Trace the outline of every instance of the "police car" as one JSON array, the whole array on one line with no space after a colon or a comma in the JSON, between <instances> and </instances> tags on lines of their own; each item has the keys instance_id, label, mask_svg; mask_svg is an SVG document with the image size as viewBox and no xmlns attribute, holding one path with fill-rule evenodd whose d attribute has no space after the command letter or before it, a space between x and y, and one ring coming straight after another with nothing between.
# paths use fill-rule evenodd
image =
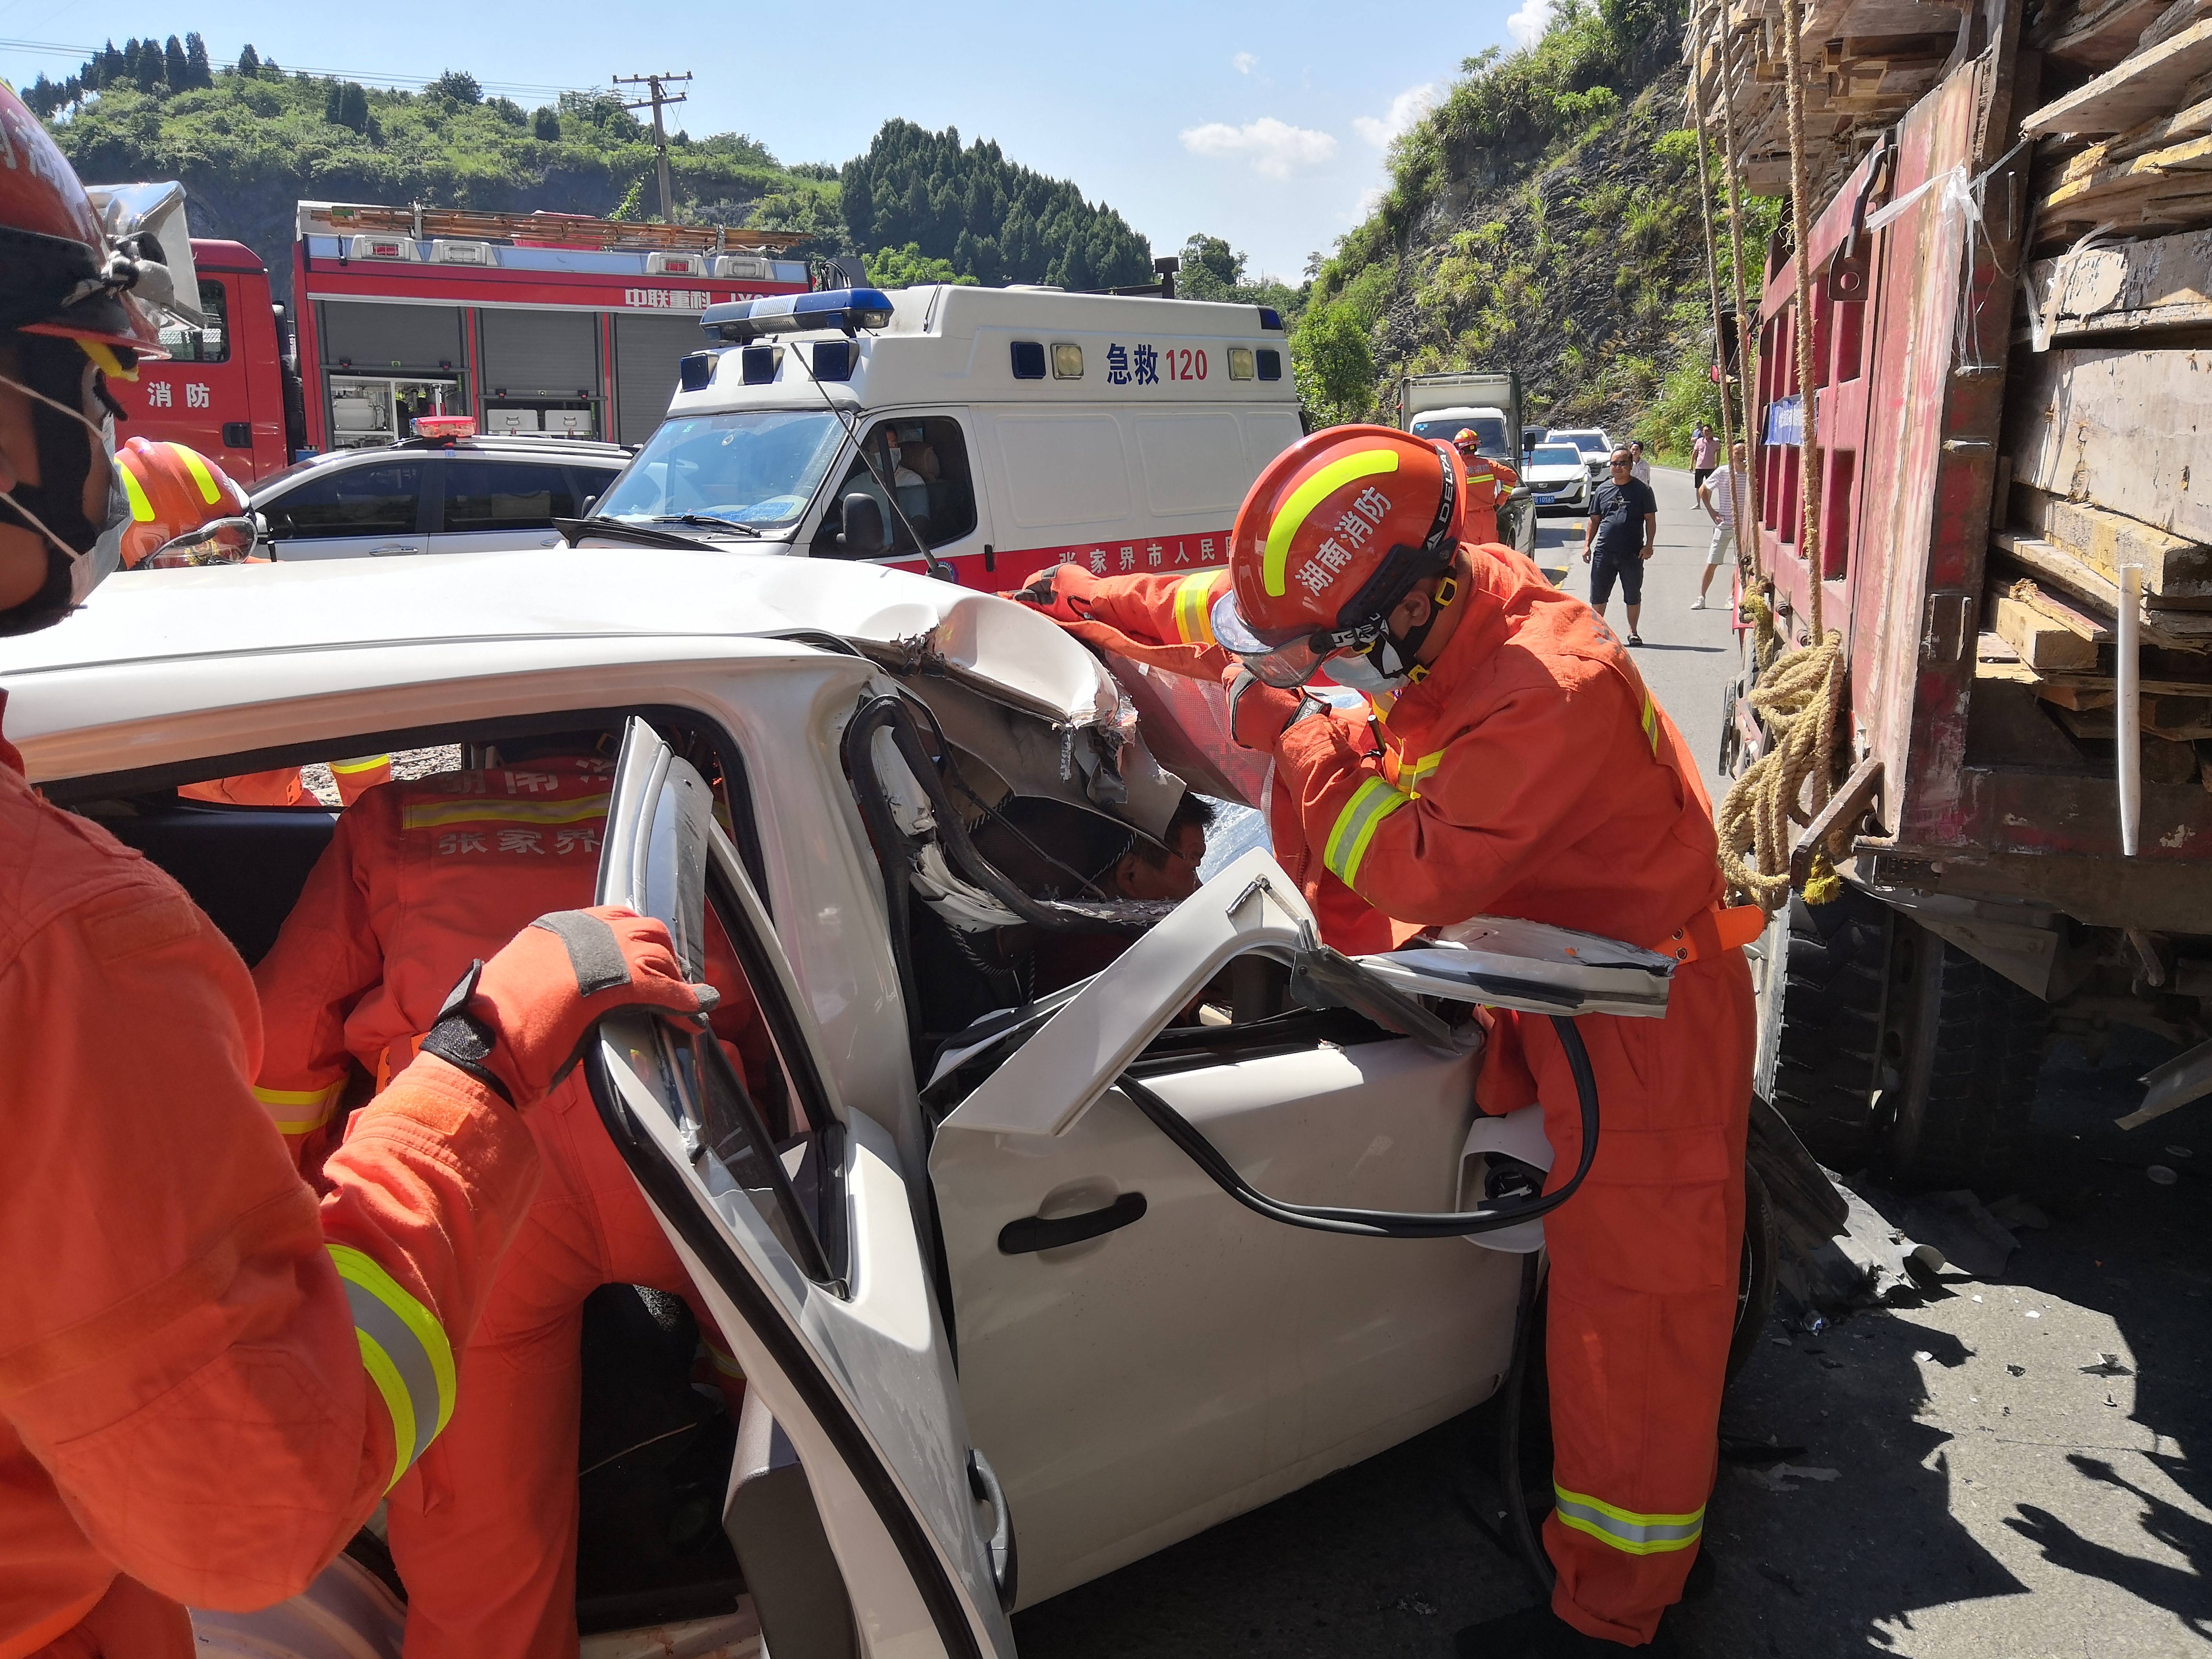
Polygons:
<instances>
[{"instance_id":1,"label":"police car","mask_svg":"<svg viewBox=\"0 0 2212 1659\"><path fill-rule=\"evenodd\" d=\"M177 794L187 782L372 750L417 752L575 731L624 732L605 830L599 895L662 916L696 965L708 917L733 941L779 1054L772 1100L687 1030L641 1017L608 1022L586 1063L604 1123L686 1261L750 1381L736 1433L654 1443L657 1498L614 1508L586 1476L579 1610L587 1655L847 1651L1007 1656L1012 1609L1060 1593L1420 1433L1498 1390L1514 1349L1522 1254L1541 1247L1541 1220L1525 1207L1549 1160L1534 1108L1487 1119L1472 1103L1481 1044L1470 1006L1660 1014L1672 962L1585 936L1482 921L1393 956L1346 959L1322 945L1301 894L1263 848L1244 853L1178 906L1036 896L997 869L963 826L1018 798L1042 799L1139 836L1161 835L1191 775L1255 801L1263 783L1224 742L1218 688L1185 683L1196 702L1132 702L1100 660L1030 609L879 566L630 545L615 562L604 548L173 570L102 587L67 627L0 642L9 728L33 782L173 873L251 961L268 947L336 823L323 809L216 807ZM367 1535L299 1601L261 1613L198 1615L203 1654L397 1658L404 1593ZM934 929L1113 931L1128 947L1095 975L945 1030L916 944ZM1487 1216L1497 1230L1472 1239L1313 1222L1344 1214ZM701 1520L682 1552L659 1547L679 1499ZM617 1435L629 1415L588 1408L585 1434ZM1764 1310L1756 1262L1747 1267L1747 1330ZM611 1531L643 1559L596 1553Z\"/></svg>"}]
</instances>

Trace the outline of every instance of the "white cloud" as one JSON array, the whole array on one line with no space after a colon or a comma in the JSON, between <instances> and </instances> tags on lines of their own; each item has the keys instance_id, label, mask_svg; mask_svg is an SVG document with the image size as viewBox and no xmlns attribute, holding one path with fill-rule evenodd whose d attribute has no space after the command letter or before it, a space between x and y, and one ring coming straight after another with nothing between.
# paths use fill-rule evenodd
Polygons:
<instances>
[{"instance_id":1,"label":"white cloud","mask_svg":"<svg viewBox=\"0 0 2212 1659\"><path fill-rule=\"evenodd\" d=\"M1297 173L1322 166L1335 156L1337 139L1327 132L1294 126L1268 116L1237 127L1216 121L1186 129L1179 135L1185 149L1202 156L1249 159L1255 171L1269 179L1287 179Z\"/></svg>"},{"instance_id":2,"label":"white cloud","mask_svg":"<svg viewBox=\"0 0 2212 1659\"><path fill-rule=\"evenodd\" d=\"M1436 106L1438 90L1435 83L1425 83L1407 89L1394 98L1384 117L1356 117L1352 125L1363 139L1379 149L1387 148L1390 142L1413 125ZM1528 0L1528 3L1540 3L1545 0Z\"/></svg>"},{"instance_id":3,"label":"white cloud","mask_svg":"<svg viewBox=\"0 0 2212 1659\"><path fill-rule=\"evenodd\" d=\"M1524 48L1533 47L1549 27L1556 7L1556 0L1522 0L1522 4L1505 20L1508 32L1517 45Z\"/></svg>"},{"instance_id":4,"label":"white cloud","mask_svg":"<svg viewBox=\"0 0 2212 1659\"><path fill-rule=\"evenodd\" d=\"M1250 76L1255 71L1259 61L1254 53L1248 52L1239 52L1232 58L1232 65L1239 75Z\"/></svg>"}]
</instances>

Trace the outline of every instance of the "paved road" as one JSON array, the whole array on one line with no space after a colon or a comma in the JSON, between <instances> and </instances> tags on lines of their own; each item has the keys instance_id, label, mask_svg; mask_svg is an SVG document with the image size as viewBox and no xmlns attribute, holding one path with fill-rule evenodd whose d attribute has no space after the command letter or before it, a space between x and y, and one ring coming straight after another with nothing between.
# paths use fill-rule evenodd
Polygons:
<instances>
[{"instance_id":1,"label":"paved road","mask_svg":"<svg viewBox=\"0 0 2212 1659\"><path fill-rule=\"evenodd\" d=\"M2123 1032L2097 1064L2069 1041L2046 1063L2034 1109L2035 1152L2021 1185L2051 1224L2020 1231L2021 1248L1988 1283L1953 1272L1920 1306L1863 1312L1814 1334L1777 1320L1723 1408L1728 1434L1771 1447L1771 1462L1724 1463L1711 1506L1707 1537L1719 1571L1717 1593L1672 1616L1693 1659L1890 1654L1920 1659L2159 1659L2212 1651L2212 1480L2201 1456L2212 1429L2212 1100L2128 1136L2108 1126L2139 1097L2131 1081L2160 1051ZM1497 1424L1486 1407L1288 1498L1021 1614L1015 1624L1025 1659L1226 1659L1226 1656L1443 1656L1458 1627L1532 1601L1531 1581L1482 1528L1498 1508L1489 1457ZM1710 771L1718 738L1718 688L1735 659L1726 611L1689 612L1706 539L1684 473L1659 473L1660 550L1646 579L1644 675ZM1578 553L1580 526L1552 520L1542 539ZM2178 1174L2168 1186L2144 1174L2154 1161ZM1576 557L1569 585L1586 593L1587 572Z\"/></svg>"}]
</instances>

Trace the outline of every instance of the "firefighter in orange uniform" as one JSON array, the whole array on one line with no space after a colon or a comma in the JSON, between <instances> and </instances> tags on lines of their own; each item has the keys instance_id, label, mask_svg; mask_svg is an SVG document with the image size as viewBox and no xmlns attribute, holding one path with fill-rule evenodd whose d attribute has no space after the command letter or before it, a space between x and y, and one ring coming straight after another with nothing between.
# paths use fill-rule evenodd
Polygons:
<instances>
[{"instance_id":1,"label":"firefighter in orange uniform","mask_svg":"<svg viewBox=\"0 0 2212 1659\"><path fill-rule=\"evenodd\" d=\"M1162 665L1224 675L1237 740L1275 759L1269 817L1276 855L1313 903L1328 942L1346 952L1387 949L1424 928L1491 913L1586 930L1662 950L1680 960L1663 1021L1586 1016L1578 1022L1600 1085L1603 1131L1589 1180L1545 1224L1551 1263L1548 1352L1557 1501L1543 1534L1559 1577L1552 1602L1462 1633L1462 1651L1492 1659L1590 1652L1653 1643L1695 1557L1716 1467L1717 1421L1735 1307L1754 1014L1741 945L1756 935L1756 913L1723 909L1710 806L1692 757L1610 629L1516 552L1464 539L1463 471L1454 451L1389 428L1350 426L1317 432L1277 457L1250 489L1237 520L1227 571L1103 579L1068 566L1045 572L1021 594L1078 631L1117 630ZM1581 1141L1574 1083L1548 1020L1500 1017L1479 1093L1487 1109L1542 1102L1556 1180L1576 1166ZM1301 690L1322 668L1368 700L1357 715L1317 702Z\"/></svg>"},{"instance_id":2,"label":"firefighter in orange uniform","mask_svg":"<svg viewBox=\"0 0 2212 1659\"><path fill-rule=\"evenodd\" d=\"M1480 454L1480 435L1472 428L1462 428L1452 441L1460 453L1467 487L1462 535L1464 540L1477 544L1498 544L1500 538L1496 510L1500 502L1521 482L1516 470L1505 462Z\"/></svg>"},{"instance_id":3,"label":"firefighter in orange uniform","mask_svg":"<svg viewBox=\"0 0 2212 1659\"><path fill-rule=\"evenodd\" d=\"M261 1030L250 978L234 951L172 879L88 819L54 808L28 784L18 751L0 740L0 1091L9 1126L0 1184L0 1659L189 1659L195 1647L183 1605L253 1609L299 1592L331 1559L441 1429L455 1396L453 1362L537 1180L537 1153L522 1117L600 1014L639 1001L696 1012L704 993L683 982L659 925L610 911L546 921L622 955L625 981L585 996L563 933L533 927L495 956L411 1066L328 1160L321 1200L301 1181L251 1091ZM106 377L129 378L159 340L143 293L161 291L167 273L107 241L87 196L34 117L0 85L0 634L56 623L118 565L129 511L112 464Z\"/></svg>"},{"instance_id":4,"label":"firefighter in orange uniform","mask_svg":"<svg viewBox=\"0 0 2212 1659\"><path fill-rule=\"evenodd\" d=\"M125 570L226 562L237 556L221 544L211 552L179 540L204 534L243 520L249 510L246 494L216 464L183 444L132 437L116 453L114 465L130 509L120 546L120 566ZM247 805L294 805L310 797L297 767L290 767L182 786L178 792L182 797L221 804ZM343 805L391 775L389 756L379 755L331 762L331 768ZM250 532L239 524L240 545L250 545Z\"/></svg>"},{"instance_id":5,"label":"firefighter in orange uniform","mask_svg":"<svg viewBox=\"0 0 2212 1659\"><path fill-rule=\"evenodd\" d=\"M692 1300L727 1396L741 1387L682 1266L602 1126L580 1071L564 1081L530 1119L545 1179L496 1277L461 1365L465 1397L444 1437L390 1494L389 1544L409 1593L407 1659L546 1659L574 1652L581 1314L585 1298L602 1284L644 1284ZM614 760L574 740L538 755L373 790L346 812L270 952L255 969L267 1039L255 1091L310 1170L329 1138L328 1121L356 1063L380 1085L405 1066L456 974L532 915L592 897ZM774 1058L732 957L711 953L709 977L728 989L714 1019L747 1075L761 1079Z\"/></svg>"}]
</instances>

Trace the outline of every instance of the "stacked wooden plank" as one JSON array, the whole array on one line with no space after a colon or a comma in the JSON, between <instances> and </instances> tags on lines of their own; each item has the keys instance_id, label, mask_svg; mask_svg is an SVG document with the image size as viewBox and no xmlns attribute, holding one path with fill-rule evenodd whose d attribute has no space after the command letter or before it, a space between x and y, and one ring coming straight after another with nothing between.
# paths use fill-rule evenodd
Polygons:
<instances>
[{"instance_id":1,"label":"stacked wooden plank","mask_svg":"<svg viewBox=\"0 0 2212 1659\"><path fill-rule=\"evenodd\" d=\"M2092 233L2133 233L2212 224L2212 0L2080 0L2052 9L2030 38L2045 52L2045 101L2022 120L2022 137L2041 141L2034 194L2037 244L2057 247Z\"/></svg>"},{"instance_id":2,"label":"stacked wooden plank","mask_svg":"<svg viewBox=\"0 0 2212 1659\"><path fill-rule=\"evenodd\" d=\"M2199 348L2212 334L2212 0L2053 0L2029 29L2028 44L2043 52L2040 104L2021 119L2021 137L2037 145L2029 246L2045 253L2028 266L2014 341L1993 539L1978 680L2027 686L2069 734L2094 746L2116 736L2116 625L2124 568L2141 572L2142 718L2145 777L2166 783L2212 775L2212 354Z\"/></svg>"},{"instance_id":3,"label":"stacked wooden plank","mask_svg":"<svg viewBox=\"0 0 2212 1659\"><path fill-rule=\"evenodd\" d=\"M1815 201L1826 202L1860 157L1940 79L1961 37L1963 8L1947 0L1804 0L1797 40L1789 40L1782 0L1699 0L1688 39L1701 48L1693 64L1717 129L1720 99L1731 96L1743 185L1753 196L1786 196L1790 175L1785 86L1794 72L1803 88L1808 172Z\"/></svg>"}]
</instances>

